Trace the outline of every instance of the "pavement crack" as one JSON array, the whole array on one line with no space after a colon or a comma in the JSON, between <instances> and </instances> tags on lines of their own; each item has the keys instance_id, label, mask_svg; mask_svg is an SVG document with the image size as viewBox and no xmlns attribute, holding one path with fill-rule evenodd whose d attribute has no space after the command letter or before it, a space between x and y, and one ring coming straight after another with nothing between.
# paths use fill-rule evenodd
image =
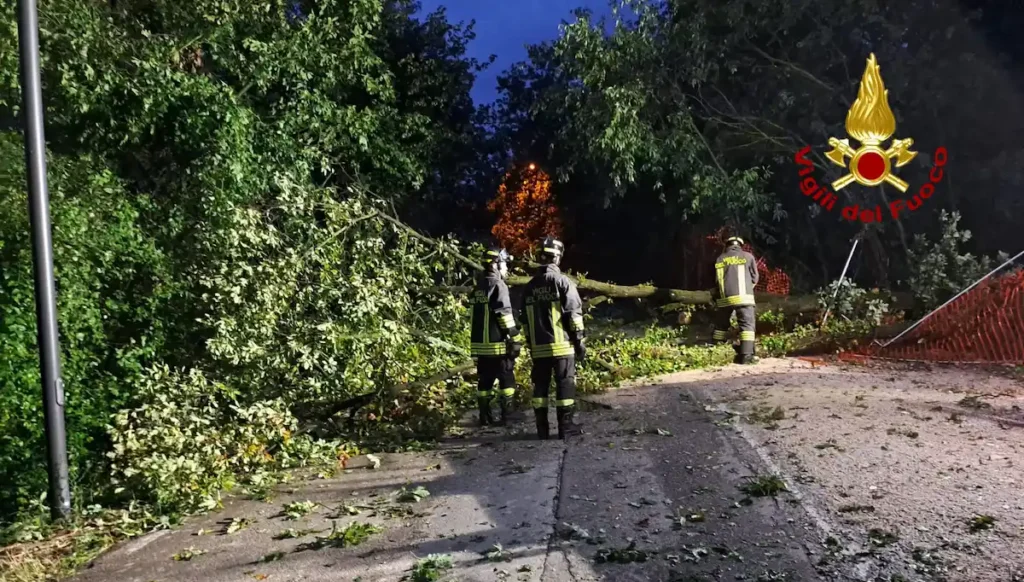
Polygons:
<instances>
[{"instance_id":1,"label":"pavement crack","mask_svg":"<svg viewBox=\"0 0 1024 582\"><path fill-rule=\"evenodd\" d=\"M563 449L559 465L558 476L552 505L554 522L549 537L540 580L548 580L550 558L553 552L561 553L570 577L574 582L578 580L569 557L559 543L559 528L561 508L561 496L564 486L565 469L569 448L566 444Z\"/></svg>"}]
</instances>

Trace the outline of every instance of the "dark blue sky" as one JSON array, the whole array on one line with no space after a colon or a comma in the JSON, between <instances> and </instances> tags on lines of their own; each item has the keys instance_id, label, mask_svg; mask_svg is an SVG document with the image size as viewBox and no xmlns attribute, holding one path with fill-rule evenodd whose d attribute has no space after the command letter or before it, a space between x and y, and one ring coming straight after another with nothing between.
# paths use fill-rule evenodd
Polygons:
<instances>
[{"instance_id":1,"label":"dark blue sky","mask_svg":"<svg viewBox=\"0 0 1024 582\"><path fill-rule=\"evenodd\" d=\"M442 5L446 7L449 20L455 22L476 20L475 30L477 37L470 47L470 55L485 61L491 53L497 55L497 59L478 79L473 92L476 103L492 102L497 96L495 85L497 76L510 65L526 58L525 45L557 37L559 24L563 20L571 20L571 10L580 7L590 8L598 16L610 14L608 0L421 0L423 11L428 13Z\"/></svg>"}]
</instances>

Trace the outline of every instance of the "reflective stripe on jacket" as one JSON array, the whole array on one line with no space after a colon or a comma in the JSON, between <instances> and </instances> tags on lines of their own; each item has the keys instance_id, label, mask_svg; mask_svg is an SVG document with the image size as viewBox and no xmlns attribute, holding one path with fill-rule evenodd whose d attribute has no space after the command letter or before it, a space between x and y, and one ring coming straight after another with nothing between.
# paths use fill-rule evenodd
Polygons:
<instances>
[{"instance_id":1,"label":"reflective stripe on jacket","mask_svg":"<svg viewBox=\"0 0 1024 582\"><path fill-rule=\"evenodd\" d=\"M497 273L492 271L479 279L476 288L470 297L471 309L471 356L499 356L507 354L506 340L517 336L519 332L513 315L508 286Z\"/></svg>"},{"instance_id":2,"label":"reflective stripe on jacket","mask_svg":"<svg viewBox=\"0 0 1024 582\"><path fill-rule=\"evenodd\" d=\"M729 307L755 305L754 287L759 279L756 261L753 255L743 250L739 245L730 247L718 257L715 264L717 287L716 302L718 307Z\"/></svg>"},{"instance_id":3,"label":"reflective stripe on jacket","mask_svg":"<svg viewBox=\"0 0 1024 582\"><path fill-rule=\"evenodd\" d=\"M560 271L556 265L549 264L542 267L524 289L523 301L524 325L533 359L570 356L574 355L574 343L583 339L584 325L581 300L575 283Z\"/></svg>"}]
</instances>

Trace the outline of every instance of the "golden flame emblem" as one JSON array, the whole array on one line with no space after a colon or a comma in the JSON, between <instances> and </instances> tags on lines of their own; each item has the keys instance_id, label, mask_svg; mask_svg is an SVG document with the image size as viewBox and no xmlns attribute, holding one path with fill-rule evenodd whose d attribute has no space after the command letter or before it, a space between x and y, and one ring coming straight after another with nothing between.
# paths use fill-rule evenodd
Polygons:
<instances>
[{"instance_id":1,"label":"golden flame emblem","mask_svg":"<svg viewBox=\"0 0 1024 582\"><path fill-rule=\"evenodd\" d=\"M848 113L846 120L846 129L849 135L863 144L858 148L851 147L848 139L829 138L829 145L833 147L825 156L839 166L847 168L846 157L850 158L849 168L850 173L831 183L836 192L855 181L865 186L875 186L885 182L890 183L902 192L907 190L909 184L891 173L894 159L896 167L901 167L913 160L917 153L909 150L913 143L912 139L895 139L887 150L880 145L895 133L896 125L895 118L888 104L888 92L884 86L874 53L868 58L866 68L861 80L857 98Z\"/></svg>"}]
</instances>

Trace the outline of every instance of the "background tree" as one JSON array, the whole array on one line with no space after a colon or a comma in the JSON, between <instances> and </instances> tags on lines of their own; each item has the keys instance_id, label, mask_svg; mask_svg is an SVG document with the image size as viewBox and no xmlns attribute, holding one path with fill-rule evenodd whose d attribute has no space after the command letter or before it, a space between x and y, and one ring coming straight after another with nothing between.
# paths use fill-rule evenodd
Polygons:
<instances>
[{"instance_id":1,"label":"background tree","mask_svg":"<svg viewBox=\"0 0 1024 582\"><path fill-rule=\"evenodd\" d=\"M851 239L862 227L819 213L800 192L791 157L804 145L813 145L823 181L838 178L840 169L823 161L828 137L845 135L844 121L869 53L876 53L901 135L912 136L920 156L900 174L915 186L925 180L934 149L943 144L952 153L943 183L924 209L870 229L855 274L866 282L895 285L908 276L907 251L913 233L938 232L940 209L960 209L962 226L980 233L970 241L977 252L986 253L1019 244L1007 237L1020 207L1012 192L1021 178L1012 160L1022 152L1015 138L1024 122L1019 99L1020 75L1009 65L1007 33L996 24L1000 18L1020 22L1020 10L989 2L951 2L944 0L884 5L866 0L840 1L669 0L623 2L612 23L594 21L586 11L578 12L556 41L531 48L529 62L516 65L502 78L501 110L514 148L538 157L559 179L555 193L566 212L567 229L589 239L584 245L597 256L587 266L595 276L628 280L665 279L680 259L678 241L725 224L743 225L757 244L785 266L806 289L838 275ZM891 189L853 186L842 190L841 204L884 205L901 194ZM629 251L651 261L627 261L622 251L600 243L612 228L630 241Z\"/></svg>"},{"instance_id":2,"label":"background tree","mask_svg":"<svg viewBox=\"0 0 1024 582\"><path fill-rule=\"evenodd\" d=\"M509 171L498 189L497 195L488 205L488 209L497 216L491 232L500 243L514 255L528 255L533 249L537 240L547 235L558 237L562 237L562 225L558 208L552 198L550 177L533 163L520 168Z\"/></svg>"}]
</instances>

